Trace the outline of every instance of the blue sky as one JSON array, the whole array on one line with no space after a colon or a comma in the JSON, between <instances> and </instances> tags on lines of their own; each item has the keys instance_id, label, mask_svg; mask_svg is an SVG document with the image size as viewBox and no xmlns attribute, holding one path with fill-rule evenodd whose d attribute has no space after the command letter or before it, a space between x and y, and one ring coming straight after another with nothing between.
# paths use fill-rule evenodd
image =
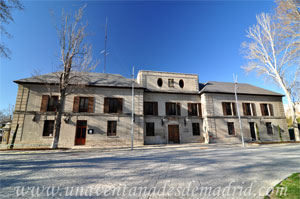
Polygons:
<instances>
[{"instance_id":1,"label":"blue sky","mask_svg":"<svg viewBox=\"0 0 300 199\"><path fill-rule=\"evenodd\" d=\"M241 68L246 62L241 53L240 44L246 40L246 31L248 27L256 23L255 15L264 12L270 12L275 6L274 1L193 1L189 2L179 1L174 2L166 1L114 1L110 2L100 1L24 1L24 11L14 11L15 22L7 26L7 30L13 35L12 39L2 38L12 52L11 60L1 59L0 100L0 109L7 108L9 104L15 104L17 87L13 80L29 77L37 71L41 74L55 71L59 64L59 47L55 24L59 24L62 9L71 13L86 3L85 13L83 21L89 23L87 31L90 34L87 41L93 45L94 58L99 59L101 63L95 72L103 72L103 55L99 53L104 49L104 31L105 17L108 16L108 42L107 49L109 54L107 58L107 73L120 73L126 77L130 77L132 65L137 69L192 73L199 74L199 82L216 81L233 81L233 73L238 75L239 82L248 83L275 91L282 92L279 88L257 76L254 72L248 75ZM51 16L50 11L55 15Z\"/></svg>"}]
</instances>

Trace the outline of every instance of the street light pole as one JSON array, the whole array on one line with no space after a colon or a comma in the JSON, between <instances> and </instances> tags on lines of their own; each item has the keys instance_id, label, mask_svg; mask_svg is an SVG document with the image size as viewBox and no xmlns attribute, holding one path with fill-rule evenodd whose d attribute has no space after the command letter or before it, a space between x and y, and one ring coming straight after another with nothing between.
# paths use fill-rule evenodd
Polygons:
<instances>
[{"instance_id":1,"label":"street light pole","mask_svg":"<svg viewBox=\"0 0 300 199\"><path fill-rule=\"evenodd\" d=\"M134 81L135 83L134 74L134 67L133 65L132 74L132 111L131 118L132 116L131 121L131 150L133 150L134 140Z\"/></svg>"},{"instance_id":2,"label":"street light pole","mask_svg":"<svg viewBox=\"0 0 300 199\"><path fill-rule=\"evenodd\" d=\"M239 121L241 136L242 142L242 146L245 147L244 138L242 129L242 125L239 109L239 107L237 95L237 88L238 86L237 83L238 85L237 80L237 76L234 76L235 92L235 97L237 110Z\"/></svg>"}]
</instances>

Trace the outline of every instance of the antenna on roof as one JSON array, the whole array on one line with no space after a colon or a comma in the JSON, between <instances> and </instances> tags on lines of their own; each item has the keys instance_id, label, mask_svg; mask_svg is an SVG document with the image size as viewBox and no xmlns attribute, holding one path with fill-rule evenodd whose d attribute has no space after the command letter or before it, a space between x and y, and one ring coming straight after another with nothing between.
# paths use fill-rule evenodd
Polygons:
<instances>
[{"instance_id":1,"label":"antenna on roof","mask_svg":"<svg viewBox=\"0 0 300 199\"><path fill-rule=\"evenodd\" d=\"M239 110L239 106L238 102L237 93L238 80L237 75L233 74L233 76L235 87L235 94L236 106L239 120L240 130L242 142L242 146L245 147L244 138L242 128L242 124ZM235 108L234 106L233 108Z\"/></svg>"},{"instance_id":2,"label":"antenna on roof","mask_svg":"<svg viewBox=\"0 0 300 199\"><path fill-rule=\"evenodd\" d=\"M105 73L106 67L106 57L108 54L106 48L107 50L107 28L108 18L106 17L105 32L104 48L104 50L100 52L104 54L104 62L103 73Z\"/></svg>"}]
</instances>

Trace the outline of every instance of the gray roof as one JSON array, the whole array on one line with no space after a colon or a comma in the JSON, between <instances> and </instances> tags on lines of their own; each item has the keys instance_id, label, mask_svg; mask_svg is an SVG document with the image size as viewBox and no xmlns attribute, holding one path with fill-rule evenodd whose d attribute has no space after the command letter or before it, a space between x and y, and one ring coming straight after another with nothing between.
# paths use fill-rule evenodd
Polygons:
<instances>
[{"instance_id":1,"label":"gray roof","mask_svg":"<svg viewBox=\"0 0 300 199\"><path fill-rule=\"evenodd\" d=\"M234 83L226 82L222 82L210 81L205 84L199 84L200 92L201 93L209 92L216 93L234 93ZM281 96L285 96L282 94L268 90L258 87L248 84L242 83L238 83L238 87L237 92L239 94L261 95Z\"/></svg>"},{"instance_id":2,"label":"gray roof","mask_svg":"<svg viewBox=\"0 0 300 199\"><path fill-rule=\"evenodd\" d=\"M126 78L121 75L117 74L97 73L93 72L82 72L72 71L71 75L73 79L74 84L83 84L91 86L110 87L132 87L132 79L130 79ZM13 81L19 83L41 83L41 84L45 83L56 84L59 82L59 77L61 73L62 72L53 72L55 73L50 73L46 74L18 80ZM138 88L143 88L143 87L135 82L135 87Z\"/></svg>"}]
</instances>

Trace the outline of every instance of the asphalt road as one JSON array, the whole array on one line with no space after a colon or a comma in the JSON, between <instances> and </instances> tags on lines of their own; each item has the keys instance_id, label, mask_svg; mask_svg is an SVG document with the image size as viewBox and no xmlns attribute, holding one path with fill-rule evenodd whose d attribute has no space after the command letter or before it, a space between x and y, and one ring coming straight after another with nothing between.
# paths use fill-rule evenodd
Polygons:
<instances>
[{"instance_id":1,"label":"asphalt road","mask_svg":"<svg viewBox=\"0 0 300 199\"><path fill-rule=\"evenodd\" d=\"M230 146L226 145L193 145L173 145L165 147L141 148L131 151L126 149L120 150L107 150L93 149L78 151L65 151L51 152L47 151L15 152L0 152L1 180L0 198L45 198L49 197L62 198L263 198L269 187L272 187L291 174L300 171L300 144L250 146L243 148L239 145Z\"/></svg>"}]
</instances>

